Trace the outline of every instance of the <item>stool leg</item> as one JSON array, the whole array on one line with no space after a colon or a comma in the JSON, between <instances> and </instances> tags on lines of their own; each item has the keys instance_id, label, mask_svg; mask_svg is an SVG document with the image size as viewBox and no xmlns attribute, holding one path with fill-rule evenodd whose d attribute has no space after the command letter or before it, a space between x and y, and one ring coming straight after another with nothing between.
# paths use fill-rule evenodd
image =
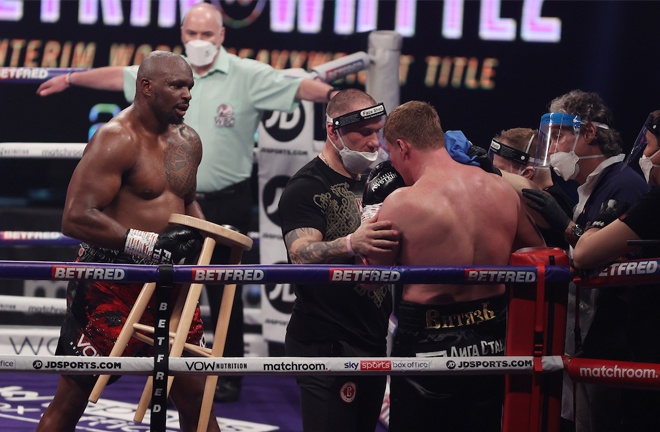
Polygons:
<instances>
[{"instance_id":1,"label":"stool leg","mask_svg":"<svg viewBox=\"0 0 660 432\"><path fill-rule=\"evenodd\" d=\"M176 334L170 352L170 357L180 357L182 353L194 315L202 290L203 284L191 284L188 291L184 305L179 316L175 316L176 308L173 311L171 321L177 323L175 332ZM147 409L151 400L151 396L153 388L153 377L150 376L147 381L134 416L134 421L138 422L142 422ZM202 249L197 265L206 265L210 263L212 254L216 243L215 239L207 236L204 241ZM169 394L174 377L169 375L167 387L167 394Z\"/></svg>"},{"instance_id":2,"label":"stool leg","mask_svg":"<svg viewBox=\"0 0 660 432\"><path fill-rule=\"evenodd\" d=\"M147 307L156 287L156 283L145 283L122 328L114 346L109 355L111 357L118 357L122 355L133 334L133 324L138 323ZM88 400L93 403L97 402L110 379L110 375L100 375L90 395Z\"/></svg>"},{"instance_id":3,"label":"stool leg","mask_svg":"<svg viewBox=\"0 0 660 432\"><path fill-rule=\"evenodd\" d=\"M211 357L222 357L224 350L232 307L236 289L236 283L230 285L226 285L224 289L214 336L213 346L211 352ZM197 432L206 432L210 415L213 405L214 394L218 379L218 375L209 375L206 379L204 392L198 425ZM242 257L242 250L239 248L232 248L230 257L229 264L240 264Z\"/></svg>"}]
</instances>

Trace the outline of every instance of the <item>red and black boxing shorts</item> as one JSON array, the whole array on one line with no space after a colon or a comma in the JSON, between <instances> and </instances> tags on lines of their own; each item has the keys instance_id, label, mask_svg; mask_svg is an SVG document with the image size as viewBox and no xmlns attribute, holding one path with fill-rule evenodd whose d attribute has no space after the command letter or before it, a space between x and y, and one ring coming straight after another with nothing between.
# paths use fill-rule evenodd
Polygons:
<instances>
[{"instance_id":1,"label":"red and black boxing shorts","mask_svg":"<svg viewBox=\"0 0 660 432\"><path fill-rule=\"evenodd\" d=\"M67 310L60 334L56 355L79 356L107 356L111 352L127 318L144 284L129 283L124 284L96 281L70 281L67 288ZM76 262L137 263L116 251L92 247L83 244ZM132 337L123 351L123 356L140 357L153 356L153 347ZM186 342L203 347L203 328L199 308L197 306ZM152 297L139 323L154 327L155 299ZM71 376L78 381L94 383L96 376ZM181 287L175 287L172 298L176 300ZM119 376L113 376L111 381L118 380Z\"/></svg>"}]
</instances>

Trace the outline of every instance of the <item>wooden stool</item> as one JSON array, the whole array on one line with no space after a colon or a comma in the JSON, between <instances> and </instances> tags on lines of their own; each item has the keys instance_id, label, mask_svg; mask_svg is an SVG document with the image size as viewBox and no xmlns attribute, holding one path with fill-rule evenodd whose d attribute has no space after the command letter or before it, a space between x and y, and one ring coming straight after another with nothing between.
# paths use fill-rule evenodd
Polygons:
<instances>
[{"instance_id":1,"label":"wooden stool","mask_svg":"<svg viewBox=\"0 0 660 432\"><path fill-rule=\"evenodd\" d=\"M232 230L210 222L185 215L173 214L169 219L170 223L189 226L200 230L205 237L197 265L209 265L216 243L228 246L231 251L229 264L240 264L243 251L251 248L253 243L250 238ZM203 284L193 284L183 288L173 309L170 321L170 331L174 332L170 356L175 357L181 356L201 293ZM114 357L121 356L130 338L134 336L136 328L153 332L153 327L139 325L139 322L155 290L156 283L146 283L142 289L117 339L115 346L109 355ZM216 350L214 341L214 354L217 350L222 355L234 293L236 285L227 285L222 300L215 336L216 340L219 336L222 346ZM149 377L137 408L134 420L139 422L143 419L149 404L153 387L153 378ZM110 375L100 375L98 380L90 395L89 400L95 404L109 380ZM167 392L169 393L174 376L170 376L168 380ZM211 404L207 410L207 421L212 403L212 393ZM137 339L144 340L149 338L142 335ZM199 355L203 351L196 350Z\"/></svg>"}]
</instances>

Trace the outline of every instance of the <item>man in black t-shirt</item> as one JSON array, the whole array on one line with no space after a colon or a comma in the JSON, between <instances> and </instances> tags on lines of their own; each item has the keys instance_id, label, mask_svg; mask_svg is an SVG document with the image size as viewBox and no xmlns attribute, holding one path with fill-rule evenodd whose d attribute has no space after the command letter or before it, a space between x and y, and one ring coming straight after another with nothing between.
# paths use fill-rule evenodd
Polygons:
<instances>
[{"instance_id":1,"label":"man in black t-shirt","mask_svg":"<svg viewBox=\"0 0 660 432\"><path fill-rule=\"evenodd\" d=\"M398 247L398 234L389 222L368 220L361 225L360 215L361 201L351 190L360 177L377 159L380 132L384 122L385 108L361 90L349 89L338 92L327 105L327 138L321 154L303 167L293 176L284 191L279 206L282 230L290 263L295 264L353 264L356 256L374 255ZM376 288L350 284L295 284L296 299L285 339L286 354L290 356L313 357L381 357L386 355L386 338L392 303L390 287L386 285ZM386 381L386 376L326 376L313 375L297 377L301 395L303 425L304 431L373 431L376 427L382 404Z\"/></svg>"}]
</instances>

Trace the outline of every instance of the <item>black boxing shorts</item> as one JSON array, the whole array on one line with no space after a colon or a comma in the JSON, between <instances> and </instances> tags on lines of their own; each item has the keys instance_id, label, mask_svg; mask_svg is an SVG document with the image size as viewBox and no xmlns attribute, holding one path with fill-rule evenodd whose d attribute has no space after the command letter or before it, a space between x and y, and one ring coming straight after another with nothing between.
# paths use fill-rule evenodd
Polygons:
<instances>
[{"instance_id":1,"label":"black boxing shorts","mask_svg":"<svg viewBox=\"0 0 660 432\"><path fill-rule=\"evenodd\" d=\"M504 390L504 379L502 375L392 375L390 385L390 432L405 432L413 430L427 430L429 424L437 424L444 430L460 432L485 431L500 431ZM392 357L464 357L499 356L504 354L507 303L505 295L472 301L443 305L424 305L402 301L398 313L398 328L395 336Z\"/></svg>"},{"instance_id":2,"label":"black boxing shorts","mask_svg":"<svg viewBox=\"0 0 660 432\"><path fill-rule=\"evenodd\" d=\"M57 346L56 355L79 356L108 356L113 348L127 318L143 286L135 283L120 284L100 281L70 281L67 287L67 310ZM83 244L76 262L135 263L128 257L111 250L98 248ZM123 351L123 356L153 356L153 347L132 337ZM195 311L187 339L188 343L203 346L203 327L198 306ZM152 297L139 322L145 325L154 326L155 300ZM71 376L78 381L93 383L96 376ZM175 286L172 298L177 299L180 288ZM118 376L113 376L111 381L117 380Z\"/></svg>"},{"instance_id":3,"label":"black boxing shorts","mask_svg":"<svg viewBox=\"0 0 660 432\"><path fill-rule=\"evenodd\" d=\"M397 314L398 326L393 355L405 357L412 356L424 357L485 356L503 355L506 326L507 299L504 295L466 302L441 305L424 305L402 301Z\"/></svg>"}]
</instances>

